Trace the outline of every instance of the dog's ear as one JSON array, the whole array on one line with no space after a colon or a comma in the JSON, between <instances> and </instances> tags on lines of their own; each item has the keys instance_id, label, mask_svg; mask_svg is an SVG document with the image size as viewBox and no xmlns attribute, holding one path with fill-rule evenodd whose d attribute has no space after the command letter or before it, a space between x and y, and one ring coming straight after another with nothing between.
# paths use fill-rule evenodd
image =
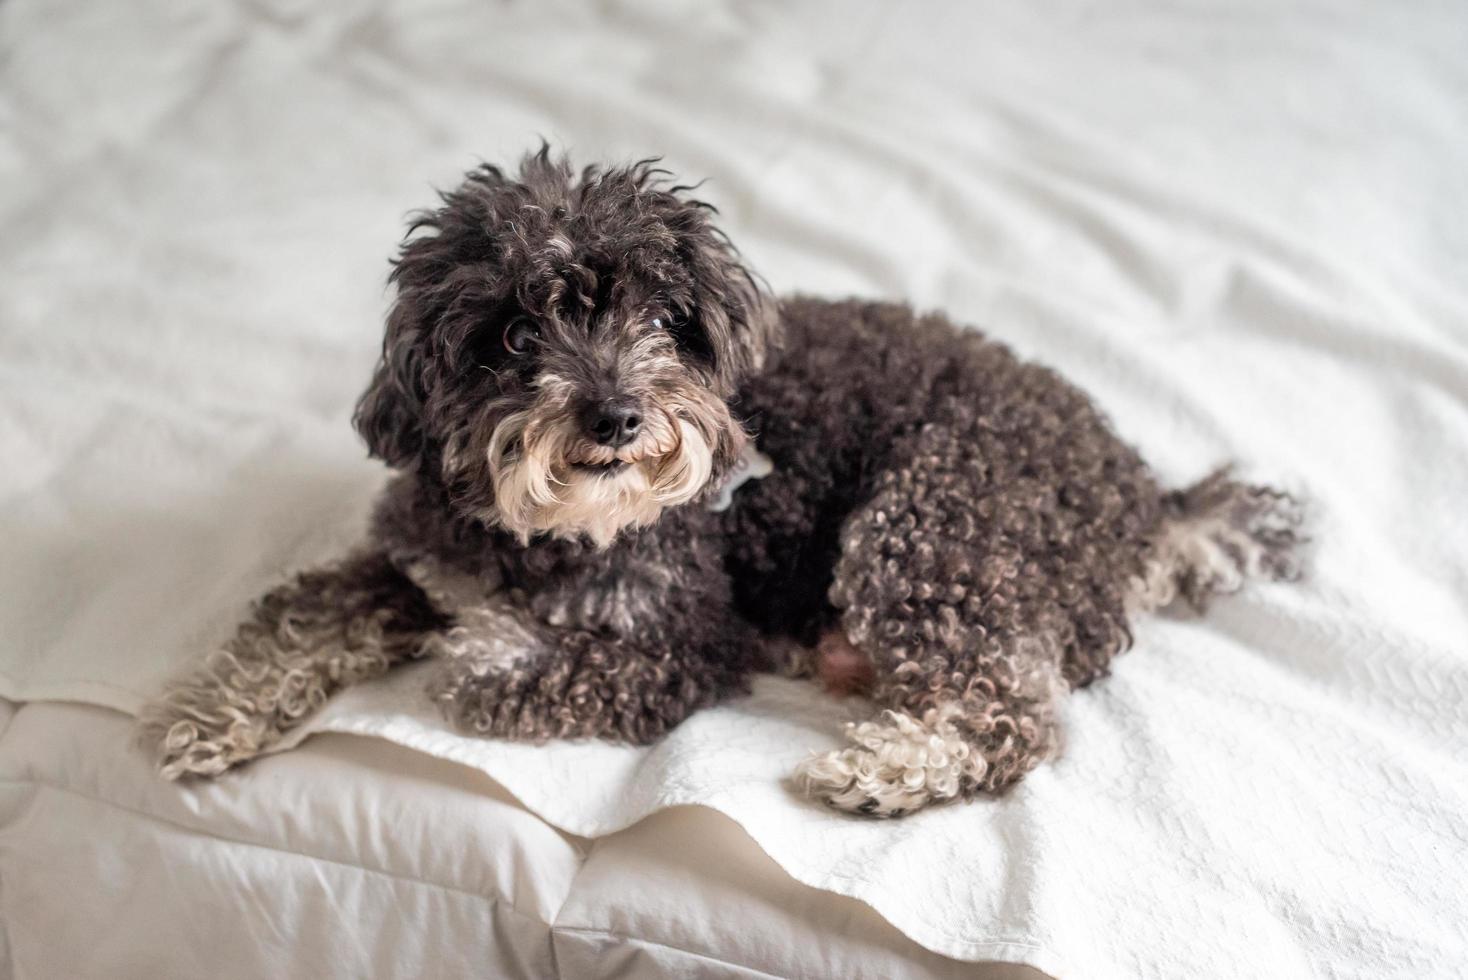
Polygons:
<instances>
[{"instance_id":1,"label":"dog's ear","mask_svg":"<svg viewBox=\"0 0 1468 980\"><path fill-rule=\"evenodd\" d=\"M722 385L732 391L747 376L762 370L770 354L781 345L781 328L777 304L742 262L730 243L719 233L707 228L693 238L689 262L696 284L700 320L713 356L714 373Z\"/></svg>"},{"instance_id":2,"label":"dog's ear","mask_svg":"<svg viewBox=\"0 0 1468 980\"><path fill-rule=\"evenodd\" d=\"M413 213L388 281L397 287L397 297L387 321L382 353L370 384L357 404L353 422L372 455L399 469L418 466L429 446L423 417L432 373L439 368L441 354L430 356L434 324L441 320L463 288L464 279L453 271L487 254L485 230L492 222L497 192L509 184L501 169L486 164L469 173L458 188L440 193L442 207ZM546 148L527 161L545 169L551 166Z\"/></svg>"},{"instance_id":3,"label":"dog's ear","mask_svg":"<svg viewBox=\"0 0 1468 980\"><path fill-rule=\"evenodd\" d=\"M746 373L758 373L763 369L770 354L780 347L782 333L778 304L757 279L743 264L736 262L737 268L734 274L738 277L737 295L730 313L730 330L735 342L742 349Z\"/></svg>"},{"instance_id":4,"label":"dog's ear","mask_svg":"<svg viewBox=\"0 0 1468 980\"><path fill-rule=\"evenodd\" d=\"M424 439L420 418L422 409L420 336L412 298L400 296L389 315L382 352L371 381L357 404L353 419L354 427L366 442L370 454L395 468L405 469L415 466L423 453Z\"/></svg>"}]
</instances>

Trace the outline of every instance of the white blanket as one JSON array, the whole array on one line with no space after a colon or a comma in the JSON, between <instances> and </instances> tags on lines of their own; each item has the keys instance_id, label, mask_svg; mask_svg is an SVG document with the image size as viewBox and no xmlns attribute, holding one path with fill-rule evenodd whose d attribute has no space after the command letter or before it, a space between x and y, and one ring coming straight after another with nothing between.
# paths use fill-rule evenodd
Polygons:
<instances>
[{"instance_id":1,"label":"white blanket","mask_svg":"<svg viewBox=\"0 0 1468 980\"><path fill-rule=\"evenodd\" d=\"M925 8L882 4L438 5L70 3L13 0L0 9L0 696L91 701L132 711L165 675L223 638L249 598L285 572L345 547L380 481L346 423L379 344L385 260L405 216L478 158L512 159L542 133L586 161L663 154L723 209L725 227L777 289L908 298L978 324L1085 385L1168 478L1181 484L1228 457L1309 494L1316 516L1312 577L1303 585L1260 587L1220 604L1208 618L1149 623L1109 679L1071 699L1066 753L1005 797L882 824L843 818L792 798L779 781L806 751L832 746L844 706L793 683L763 680L752 698L701 714L651 750L578 743L530 749L452 735L425 704L412 671L341 697L312 727L381 736L485 770L555 826L600 835L678 802L726 812L797 880L865 900L923 946L958 958L1009 960L1082 977L1452 976L1467 962L1468 770L1468 289L1467 8L1460 4L1316 4L1298 0L1143 6L1060 1Z\"/></svg>"}]
</instances>

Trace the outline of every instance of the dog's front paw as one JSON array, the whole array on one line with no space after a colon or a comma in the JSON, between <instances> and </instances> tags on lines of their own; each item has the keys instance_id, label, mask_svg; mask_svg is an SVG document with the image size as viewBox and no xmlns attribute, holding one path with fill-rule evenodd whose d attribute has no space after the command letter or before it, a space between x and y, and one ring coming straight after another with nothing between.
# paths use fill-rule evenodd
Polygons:
<instances>
[{"instance_id":1,"label":"dog's front paw","mask_svg":"<svg viewBox=\"0 0 1468 980\"><path fill-rule=\"evenodd\" d=\"M140 718L139 741L143 748L153 755L160 775L166 779L175 780L186 777L212 777L259 755L270 741L269 728L262 719L231 708L208 712L183 704L174 697L166 697L145 710Z\"/></svg>"},{"instance_id":2,"label":"dog's front paw","mask_svg":"<svg viewBox=\"0 0 1468 980\"><path fill-rule=\"evenodd\" d=\"M986 762L960 736L952 721L932 710L921 720L900 712L886 710L880 719L847 726L846 735L853 745L810 757L797 766L791 780L799 791L840 811L881 818L899 817L925 807L954 800L982 777Z\"/></svg>"},{"instance_id":3,"label":"dog's front paw","mask_svg":"<svg viewBox=\"0 0 1468 980\"><path fill-rule=\"evenodd\" d=\"M244 759L235 757L227 740L205 733L193 721L181 720L174 723L165 734L158 752L158 767L160 775L167 779L174 780L187 776L214 777Z\"/></svg>"}]
</instances>

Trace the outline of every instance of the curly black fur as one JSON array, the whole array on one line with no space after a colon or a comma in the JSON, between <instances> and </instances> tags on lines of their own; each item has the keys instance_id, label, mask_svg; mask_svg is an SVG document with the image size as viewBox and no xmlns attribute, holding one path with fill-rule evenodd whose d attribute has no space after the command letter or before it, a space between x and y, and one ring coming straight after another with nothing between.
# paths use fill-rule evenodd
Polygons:
<instances>
[{"instance_id":1,"label":"curly black fur","mask_svg":"<svg viewBox=\"0 0 1468 980\"><path fill-rule=\"evenodd\" d=\"M165 774L214 773L259 751L305 714L258 695L256 676L276 686L304 672L313 705L331 689L411 654L444 661L432 692L458 724L484 734L525 739L594 736L651 742L698 708L744 690L750 673L781 660L780 646L835 640L872 669L867 692L886 713L852 730L853 747L809 761L796 778L809 793L841 808L884 816L1009 785L1054 750L1056 706L1064 690L1093 681L1130 641L1129 617L1183 595L1193 603L1235 586L1243 573L1288 574L1298 515L1288 497L1216 476L1187 492L1165 493L1136 452L1118 439L1088 398L1049 369L1024 362L984 335L896 304L765 298L703 206L649 162L576 173L541 149L513 176L484 166L415 221L392 275L398 287L379 365L355 417L372 453L400 472L379 504L365 556L314 574L265 602L231 647L231 663L207 665L179 682L147 716L148 737L163 748ZM750 437L775 463L774 475L740 490L725 513L704 506ZM586 414L610 403L634 405L649 421L625 450L587 435ZM341 670L343 637L375 636L387 652L367 670ZM338 614L320 615L328 595Z\"/></svg>"}]
</instances>

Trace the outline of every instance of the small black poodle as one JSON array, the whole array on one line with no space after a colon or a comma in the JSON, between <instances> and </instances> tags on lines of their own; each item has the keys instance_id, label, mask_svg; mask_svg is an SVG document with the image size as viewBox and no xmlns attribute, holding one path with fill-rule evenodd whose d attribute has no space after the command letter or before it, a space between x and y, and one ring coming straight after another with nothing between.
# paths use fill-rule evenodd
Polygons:
<instances>
[{"instance_id":1,"label":"small black poodle","mask_svg":"<svg viewBox=\"0 0 1468 980\"><path fill-rule=\"evenodd\" d=\"M171 686L143 715L143 734L167 777L217 774L266 750L337 690L413 658L440 659L431 694L465 730L512 739L603 737L647 744L702 707L745 691L750 672L782 668L871 698L874 717L848 729L850 746L807 759L793 776L801 790L841 810L886 817L1011 785L1057 748L1057 708L1066 691L1094 680L1130 641L1129 618L1180 597L1197 606L1251 574L1293 575L1299 510L1288 495L1215 475L1184 491L1168 493L1080 390L981 334L894 304L768 298L703 205L652 163L576 171L541 148L513 174L485 165L413 222L391 277L397 287L380 361L354 419L372 454L396 470L361 550L266 594L232 640Z\"/></svg>"}]
</instances>

